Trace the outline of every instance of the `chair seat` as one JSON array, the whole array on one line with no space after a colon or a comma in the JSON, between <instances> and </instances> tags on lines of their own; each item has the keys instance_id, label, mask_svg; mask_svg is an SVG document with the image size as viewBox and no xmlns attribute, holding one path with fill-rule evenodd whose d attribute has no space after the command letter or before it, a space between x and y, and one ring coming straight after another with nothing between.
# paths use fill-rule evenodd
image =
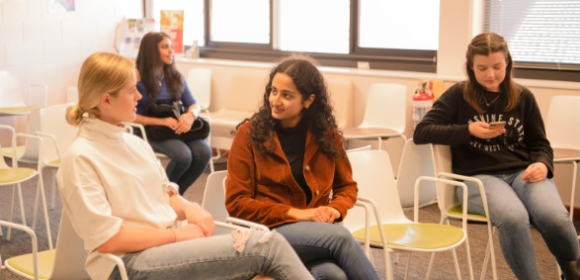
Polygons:
<instances>
[{"instance_id":1,"label":"chair seat","mask_svg":"<svg viewBox=\"0 0 580 280\"><path fill-rule=\"evenodd\" d=\"M13 158L13 151L12 147L2 147L1 150L2 155L6 157ZM23 145L16 147L16 151L17 155L16 158L21 158L24 153L25 149L25 146Z\"/></svg>"},{"instance_id":2,"label":"chair seat","mask_svg":"<svg viewBox=\"0 0 580 280\"><path fill-rule=\"evenodd\" d=\"M462 229L457 227L446 225L427 223L411 223L407 224L387 224L383 225L383 229L389 248L404 250L409 249L415 251L418 249L426 249L431 251L439 249L443 250L447 250L459 244L461 240L465 238L465 234ZM371 245L382 247L377 225L370 227L370 233ZM353 236L359 241L363 241L365 232L364 228L353 232Z\"/></svg>"},{"instance_id":3,"label":"chair seat","mask_svg":"<svg viewBox=\"0 0 580 280\"><path fill-rule=\"evenodd\" d=\"M401 135L401 133L396 131L392 129L383 128L379 127L344 127L346 128L341 128L344 138L348 139L363 138L387 137L392 137Z\"/></svg>"},{"instance_id":4,"label":"chair seat","mask_svg":"<svg viewBox=\"0 0 580 280\"><path fill-rule=\"evenodd\" d=\"M461 204L457 204L450 208L447 212L448 216L459 219L461 219L463 210ZM481 222L487 222L487 219L485 215L474 213L469 213L468 211L467 216L468 220L472 221Z\"/></svg>"},{"instance_id":5,"label":"chair seat","mask_svg":"<svg viewBox=\"0 0 580 280\"><path fill-rule=\"evenodd\" d=\"M39 107L29 106L24 106L22 107L1 107L0 110L0 116L7 115L25 115L29 114L34 110L38 108Z\"/></svg>"},{"instance_id":6,"label":"chair seat","mask_svg":"<svg viewBox=\"0 0 580 280\"><path fill-rule=\"evenodd\" d=\"M0 184L6 185L9 184L13 184L21 182L26 180L36 175L36 170L29 168L6 168L4 169L0 169Z\"/></svg>"},{"instance_id":7,"label":"chair seat","mask_svg":"<svg viewBox=\"0 0 580 280\"><path fill-rule=\"evenodd\" d=\"M554 162L577 161L580 161L580 149L560 148L553 148L554 158Z\"/></svg>"},{"instance_id":8,"label":"chair seat","mask_svg":"<svg viewBox=\"0 0 580 280\"><path fill-rule=\"evenodd\" d=\"M7 259L5 263L7 268L12 271L16 273L23 273L33 278L33 271L30 269L33 268L33 264L32 254L26 254ZM56 249L43 251L38 253L38 267L39 279L48 279L52 274L55 259Z\"/></svg>"}]
</instances>

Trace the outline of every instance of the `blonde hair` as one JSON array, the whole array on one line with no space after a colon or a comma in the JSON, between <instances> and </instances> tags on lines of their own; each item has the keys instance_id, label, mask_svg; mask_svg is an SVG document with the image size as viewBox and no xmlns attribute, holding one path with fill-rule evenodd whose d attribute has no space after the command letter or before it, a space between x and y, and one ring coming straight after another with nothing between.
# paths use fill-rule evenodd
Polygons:
<instances>
[{"instance_id":1,"label":"blonde hair","mask_svg":"<svg viewBox=\"0 0 580 280\"><path fill-rule=\"evenodd\" d=\"M83 62L79 76L78 83L78 104L68 107L66 111L66 119L69 124L74 125L79 125L85 112L91 117L99 118L100 114L98 107L102 94L107 93L115 97L125 85L129 76L135 71L135 65L131 60L112 53L99 52L91 55Z\"/></svg>"}]
</instances>

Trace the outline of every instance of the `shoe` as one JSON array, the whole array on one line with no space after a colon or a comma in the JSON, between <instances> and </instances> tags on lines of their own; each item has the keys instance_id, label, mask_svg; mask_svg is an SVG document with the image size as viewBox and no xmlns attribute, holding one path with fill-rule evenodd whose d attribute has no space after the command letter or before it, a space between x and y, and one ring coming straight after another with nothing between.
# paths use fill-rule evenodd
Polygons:
<instances>
[{"instance_id":1,"label":"shoe","mask_svg":"<svg viewBox=\"0 0 580 280\"><path fill-rule=\"evenodd\" d=\"M566 265L564 273L562 276L562 279L569 280L580 280L580 262L579 264L577 260L575 261L567 262Z\"/></svg>"}]
</instances>

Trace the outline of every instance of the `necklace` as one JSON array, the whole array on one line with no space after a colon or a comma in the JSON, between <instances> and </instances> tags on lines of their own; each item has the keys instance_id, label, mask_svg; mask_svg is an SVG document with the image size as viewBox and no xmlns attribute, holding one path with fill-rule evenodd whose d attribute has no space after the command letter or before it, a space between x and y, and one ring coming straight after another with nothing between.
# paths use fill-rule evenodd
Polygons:
<instances>
[{"instance_id":1,"label":"necklace","mask_svg":"<svg viewBox=\"0 0 580 280\"><path fill-rule=\"evenodd\" d=\"M162 86L163 78L164 80L164 75L161 75L161 76L157 82L158 82L160 88Z\"/></svg>"},{"instance_id":2,"label":"necklace","mask_svg":"<svg viewBox=\"0 0 580 280\"><path fill-rule=\"evenodd\" d=\"M491 104L492 104L499 99L501 93L498 93L496 98L491 101L492 102L488 102L486 98L485 97L485 93L481 95L484 100L486 106L489 108Z\"/></svg>"}]
</instances>

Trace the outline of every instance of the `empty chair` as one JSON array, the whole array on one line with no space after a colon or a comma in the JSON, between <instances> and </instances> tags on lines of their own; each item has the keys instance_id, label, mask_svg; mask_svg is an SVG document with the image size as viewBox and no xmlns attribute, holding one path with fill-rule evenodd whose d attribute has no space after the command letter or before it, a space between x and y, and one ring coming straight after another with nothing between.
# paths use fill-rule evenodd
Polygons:
<instances>
[{"instance_id":1,"label":"empty chair","mask_svg":"<svg viewBox=\"0 0 580 280\"><path fill-rule=\"evenodd\" d=\"M345 140L354 139L377 139L379 143L378 149L382 149L382 139L392 137L401 137L406 140L406 138L403 133L406 125L407 87L403 85L383 83L373 83L370 88L369 95L368 94L363 120L361 124L355 127L346 127L342 129Z\"/></svg>"},{"instance_id":2,"label":"empty chair","mask_svg":"<svg viewBox=\"0 0 580 280\"><path fill-rule=\"evenodd\" d=\"M78 128L67 123L65 118L66 108L72 105L72 103L67 103L63 104L59 104L46 107L39 109L39 115L40 125L37 134L45 138L45 144L42 151L43 151L44 159L41 163L40 173L43 173L46 168L54 169L55 171L59 168L61 156L65 153L68 148L73 142L77 134ZM55 175L54 177L51 195L51 208L54 208L56 195L56 186Z\"/></svg>"},{"instance_id":3,"label":"empty chair","mask_svg":"<svg viewBox=\"0 0 580 280\"><path fill-rule=\"evenodd\" d=\"M388 249L412 252L436 252L448 250L452 250L455 257L454 248L465 243L470 279L473 279L469 246L467 242L467 224L466 220L467 208L463 208L463 220L461 228L449 225L419 222L419 213L418 202L420 194L419 188L432 188L421 183L425 181L432 181L441 183L450 188L456 186L466 188L465 184L455 181L423 176L418 179L414 186L415 190L414 221L409 220L405 215L399 201L399 197L389 157L385 150L365 150L347 153L352 166L354 179L358 182L359 190L359 196L358 200L371 206L371 214L356 207L350 210L348 215L344 220L344 224L353 234L356 239L363 242L370 236L371 245L383 247L384 252L388 279L392 279L392 273L390 267ZM460 274L457 259L455 258L456 277L460 278ZM411 255L407 263L405 278L407 277L410 266ZM426 276L429 277L431 267L430 263Z\"/></svg>"},{"instance_id":4,"label":"empty chair","mask_svg":"<svg viewBox=\"0 0 580 280\"><path fill-rule=\"evenodd\" d=\"M4 70L0 70L0 116L7 115L18 115L29 114L33 109L38 107L28 105L25 103L20 86L20 82L14 73ZM38 106L46 106L48 95L48 86L41 84L29 84L28 100L28 104L32 104L32 87L39 87L43 95L43 98L34 99L42 101Z\"/></svg>"},{"instance_id":5,"label":"empty chair","mask_svg":"<svg viewBox=\"0 0 580 280\"><path fill-rule=\"evenodd\" d=\"M187 81L188 85L200 108L201 112L208 112L211 101L211 69L205 68L191 68L188 72Z\"/></svg>"},{"instance_id":6,"label":"empty chair","mask_svg":"<svg viewBox=\"0 0 580 280\"><path fill-rule=\"evenodd\" d=\"M551 100L546 122L546 129L547 137L553 149L554 155L554 163L569 163L573 166L571 191L570 214L570 218L573 220L577 181L578 165L580 162L580 96L554 96Z\"/></svg>"},{"instance_id":7,"label":"empty chair","mask_svg":"<svg viewBox=\"0 0 580 280\"><path fill-rule=\"evenodd\" d=\"M13 191L9 216L9 222L12 222L15 196L15 190L17 193L20 206L20 213L22 220L22 224L26 226L26 221L21 187L21 183L27 181L37 178L37 195L40 194L42 200L48 243L50 248L52 248L52 239L43 185L43 181L42 176L39 176L40 163L37 163L37 171L31 168L21 167L18 166L18 160L12 160L11 166L8 166L4 160L1 149L0 150L0 187L13 185ZM39 146L42 145L42 138L32 135L17 133L11 126L5 125L0 125L0 130L8 131L11 136L11 146L14 153L16 148L15 145L17 138L27 138L31 141L38 142L34 144ZM37 205L35 202L33 216L33 220L36 221ZM9 240L11 236L11 229L9 229L7 233L7 239ZM42 155L40 152L36 158L42 159ZM0 229L0 236L2 235L2 231Z\"/></svg>"},{"instance_id":8,"label":"empty chair","mask_svg":"<svg viewBox=\"0 0 580 280\"><path fill-rule=\"evenodd\" d=\"M223 107L216 111L209 112L208 115L212 118L211 145L215 149L229 150L233 140L233 134L237 125L246 118L251 117L258 107L262 99L265 89L267 74L262 75L240 74L233 76L228 85L227 95L224 98L225 102Z\"/></svg>"},{"instance_id":9,"label":"empty chair","mask_svg":"<svg viewBox=\"0 0 580 280\"><path fill-rule=\"evenodd\" d=\"M341 78L327 78L326 81L328 84L328 89L330 93L330 97L335 111L335 116L338 128L343 128L352 126L353 107L352 106L354 97L353 96L353 88L352 83L349 79Z\"/></svg>"}]
</instances>

